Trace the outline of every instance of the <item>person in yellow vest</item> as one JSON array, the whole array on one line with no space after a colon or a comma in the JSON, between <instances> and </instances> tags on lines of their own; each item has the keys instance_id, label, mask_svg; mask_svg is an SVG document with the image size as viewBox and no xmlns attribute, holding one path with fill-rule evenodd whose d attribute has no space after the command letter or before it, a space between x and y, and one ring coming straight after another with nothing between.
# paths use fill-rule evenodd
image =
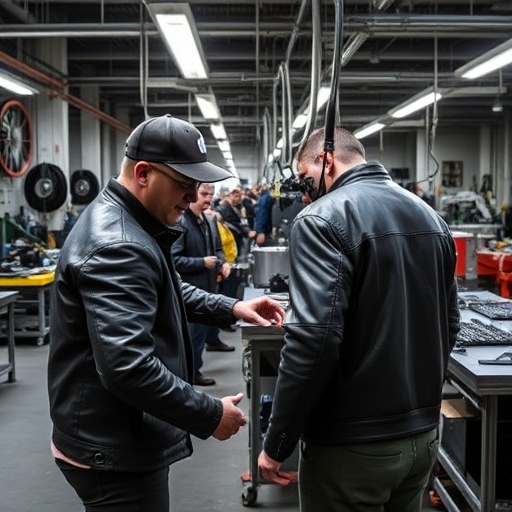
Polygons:
<instances>
[{"instance_id":1,"label":"person in yellow vest","mask_svg":"<svg viewBox=\"0 0 512 512\"><path fill-rule=\"evenodd\" d=\"M216 219L217 227L226 262L232 267L237 262L238 252L236 240L231 230L224 221L221 213L215 210L211 209L205 211L205 214L211 216L215 215ZM232 268L229 276L222 276L219 285L218 293L225 295L232 298L237 298L238 289L240 284L236 270ZM207 342L206 351L214 351L218 345L216 342L211 343ZM222 330L233 331L236 328L230 327Z\"/></svg>"}]
</instances>

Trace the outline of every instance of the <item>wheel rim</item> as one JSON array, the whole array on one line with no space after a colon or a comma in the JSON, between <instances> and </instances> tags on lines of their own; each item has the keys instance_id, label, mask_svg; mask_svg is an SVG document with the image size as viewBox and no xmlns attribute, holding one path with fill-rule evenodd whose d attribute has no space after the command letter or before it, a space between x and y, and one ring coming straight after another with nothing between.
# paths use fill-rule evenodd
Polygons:
<instances>
[{"instance_id":1,"label":"wheel rim","mask_svg":"<svg viewBox=\"0 0 512 512\"><path fill-rule=\"evenodd\" d=\"M28 170L32 156L33 149L32 138L32 129L30 119L27 111L21 103L15 100L10 100L3 105L0 111L0 167L8 174L13 177L18 177L24 175Z\"/></svg>"}]
</instances>

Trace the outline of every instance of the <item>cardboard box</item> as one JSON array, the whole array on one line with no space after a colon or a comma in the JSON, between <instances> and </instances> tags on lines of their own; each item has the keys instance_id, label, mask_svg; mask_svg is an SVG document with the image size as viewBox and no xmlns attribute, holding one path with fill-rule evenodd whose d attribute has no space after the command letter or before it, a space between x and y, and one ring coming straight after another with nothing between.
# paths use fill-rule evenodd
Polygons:
<instances>
[{"instance_id":1,"label":"cardboard box","mask_svg":"<svg viewBox=\"0 0 512 512\"><path fill-rule=\"evenodd\" d=\"M479 494L480 490L481 456L481 441L482 429L480 412L469 402L462 398L457 399L443 400L441 410L443 417L443 424L441 440L441 445L475 493ZM512 499L512 423L509 408L510 397L499 397L498 404L497 448L496 455L496 499Z\"/></svg>"}]
</instances>

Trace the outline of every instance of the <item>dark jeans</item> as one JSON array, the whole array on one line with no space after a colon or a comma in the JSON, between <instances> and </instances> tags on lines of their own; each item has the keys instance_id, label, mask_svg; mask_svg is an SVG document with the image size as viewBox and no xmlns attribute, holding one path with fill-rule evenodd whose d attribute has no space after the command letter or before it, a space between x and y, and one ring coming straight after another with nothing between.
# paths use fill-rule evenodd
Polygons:
<instances>
[{"instance_id":1,"label":"dark jeans","mask_svg":"<svg viewBox=\"0 0 512 512\"><path fill-rule=\"evenodd\" d=\"M86 512L169 512L170 508L169 487L169 467L150 472L140 473L127 473L103 470L77 468L59 459L55 459L58 466L83 503Z\"/></svg>"},{"instance_id":2,"label":"dark jeans","mask_svg":"<svg viewBox=\"0 0 512 512\"><path fill-rule=\"evenodd\" d=\"M220 284L218 293L225 295L232 298L238 298L238 291L240 283L237 273L234 268L228 278L223 280Z\"/></svg>"},{"instance_id":3,"label":"dark jeans","mask_svg":"<svg viewBox=\"0 0 512 512\"><path fill-rule=\"evenodd\" d=\"M216 326L207 326L207 330L206 343L209 345L218 345L221 341L219 337L220 328Z\"/></svg>"},{"instance_id":4,"label":"dark jeans","mask_svg":"<svg viewBox=\"0 0 512 512\"><path fill-rule=\"evenodd\" d=\"M192 344L193 348L194 364L194 377L198 377L201 369L203 365L203 353L207 339L208 339L209 331L211 327L205 324L195 323L190 322L188 325Z\"/></svg>"},{"instance_id":5,"label":"dark jeans","mask_svg":"<svg viewBox=\"0 0 512 512\"><path fill-rule=\"evenodd\" d=\"M429 480L438 452L438 441L437 428L428 432L405 438L385 441L339 445L319 445L303 444L299 467L300 512L420 512L423 494Z\"/></svg>"}]
</instances>

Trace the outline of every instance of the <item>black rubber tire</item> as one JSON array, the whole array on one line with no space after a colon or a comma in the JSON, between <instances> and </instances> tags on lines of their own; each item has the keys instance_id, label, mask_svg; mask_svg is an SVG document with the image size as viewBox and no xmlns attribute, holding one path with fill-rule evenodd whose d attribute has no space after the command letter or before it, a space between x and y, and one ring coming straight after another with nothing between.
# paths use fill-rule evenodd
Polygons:
<instances>
[{"instance_id":1,"label":"black rubber tire","mask_svg":"<svg viewBox=\"0 0 512 512\"><path fill-rule=\"evenodd\" d=\"M44 213L54 211L61 207L67 199L67 183L66 178L62 170L57 165L46 163L42 163L35 166L27 173L24 185L24 189L25 197L29 206L38 211Z\"/></svg>"},{"instance_id":2,"label":"black rubber tire","mask_svg":"<svg viewBox=\"0 0 512 512\"><path fill-rule=\"evenodd\" d=\"M100 188L98 180L94 173L88 170L77 170L72 173L70 184L71 198L72 196L71 203L78 205L85 205L91 203L98 194L100 190Z\"/></svg>"}]
</instances>

